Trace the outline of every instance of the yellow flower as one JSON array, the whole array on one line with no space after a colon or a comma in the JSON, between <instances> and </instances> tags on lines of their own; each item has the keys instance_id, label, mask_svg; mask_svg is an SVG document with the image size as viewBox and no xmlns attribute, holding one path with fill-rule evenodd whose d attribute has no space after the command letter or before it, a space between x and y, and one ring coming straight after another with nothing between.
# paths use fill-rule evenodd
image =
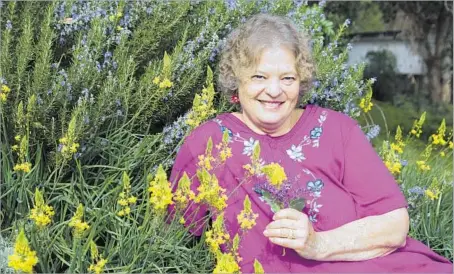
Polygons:
<instances>
[{"instance_id":1,"label":"yellow flower","mask_svg":"<svg viewBox=\"0 0 454 274\"><path fill-rule=\"evenodd\" d=\"M215 268L212 273L236 273L240 271L240 268L233 255L229 253L222 253L218 250L217 260Z\"/></svg>"},{"instance_id":2,"label":"yellow flower","mask_svg":"<svg viewBox=\"0 0 454 274\"><path fill-rule=\"evenodd\" d=\"M165 78L159 85L160 88L169 88L173 86L173 84L169 79Z\"/></svg>"},{"instance_id":3,"label":"yellow flower","mask_svg":"<svg viewBox=\"0 0 454 274\"><path fill-rule=\"evenodd\" d=\"M21 136L20 135L16 135L15 138L15 139L18 143L21 139Z\"/></svg>"},{"instance_id":4,"label":"yellow flower","mask_svg":"<svg viewBox=\"0 0 454 274\"><path fill-rule=\"evenodd\" d=\"M200 182L200 186L197 189L199 192L194 201L197 203L204 202L209 205L213 207L219 211L222 211L227 205L226 203L227 197L225 194L225 189L219 186L218 178L213 174L209 174L207 170L203 169L204 170L197 170L197 176Z\"/></svg>"},{"instance_id":5,"label":"yellow flower","mask_svg":"<svg viewBox=\"0 0 454 274\"><path fill-rule=\"evenodd\" d=\"M219 246L226 243L230 240L230 236L226 231L225 233L224 224L224 213L220 213L217 217L215 221L213 222L212 229L206 232L206 240L205 240L208 245L211 252L215 254L219 251Z\"/></svg>"},{"instance_id":6,"label":"yellow flower","mask_svg":"<svg viewBox=\"0 0 454 274\"><path fill-rule=\"evenodd\" d=\"M55 214L52 206L49 206L45 204L43 196L41 192L37 189L35 191L34 203L34 207L35 208L31 209L30 219L32 219L39 228L42 228L48 225L51 221L51 219L54 215Z\"/></svg>"},{"instance_id":7,"label":"yellow flower","mask_svg":"<svg viewBox=\"0 0 454 274\"><path fill-rule=\"evenodd\" d=\"M8 266L19 272L32 273L33 267L38 263L38 259L36 255L36 252L31 250L23 228L22 227L16 239L14 251L13 255L8 256Z\"/></svg>"},{"instance_id":8,"label":"yellow flower","mask_svg":"<svg viewBox=\"0 0 454 274\"><path fill-rule=\"evenodd\" d=\"M421 161L417 161L416 163L419 169L423 171L427 171L431 169L429 165L427 165L425 161L419 160Z\"/></svg>"},{"instance_id":9,"label":"yellow flower","mask_svg":"<svg viewBox=\"0 0 454 274\"><path fill-rule=\"evenodd\" d=\"M440 192L438 190L432 191L431 189L427 189L425 192L426 196L432 200L438 199Z\"/></svg>"},{"instance_id":10,"label":"yellow flower","mask_svg":"<svg viewBox=\"0 0 454 274\"><path fill-rule=\"evenodd\" d=\"M9 93L10 92L10 88L7 86L3 84L1 90L3 93Z\"/></svg>"},{"instance_id":11,"label":"yellow flower","mask_svg":"<svg viewBox=\"0 0 454 274\"><path fill-rule=\"evenodd\" d=\"M359 105L362 110L366 113L370 111L373 105L373 103L371 101L364 98L362 98Z\"/></svg>"},{"instance_id":12,"label":"yellow flower","mask_svg":"<svg viewBox=\"0 0 454 274\"><path fill-rule=\"evenodd\" d=\"M89 272L93 272L97 274L99 274L103 272L104 267L107 262L107 260L103 258L99 255L97 247L95 243L94 243L92 239L90 242L90 246L92 263L89 267L88 270ZM96 260L96 264L95 262Z\"/></svg>"},{"instance_id":13,"label":"yellow flower","mask_svg":"<svg viewBox=\"0 0 454 274\"><path fill-rule=\"evenodd\" d=\"M118 26L116 27L117 31L120 31L124 29L120 26Z\"/></svg>"},{"instance_id":14,"label":"yellow flower","mask_svg":"<svg viewBox=\"0 0 454 274\"><path fill-rule=\"evenodd\" d=\"M449 143L449 148L452 149L453 149L453 143L451 140Z\"/></svg>"},{"instance_id":15,"label":"yellow flower","mask_svg":"<svg viewBox=\"0 0 454 274\"><path fill-rule=\"evenodd\" d=\"M31 170L31 163L25 162L26 163L16 164L13 168L13 170L16 171L22 171L26 173L29 173Z\"/></svg>"},{"instance_id":16,"label":"yellow flower","mask_svg":"<svg viewBox=\"0 0 454 274\"><path fill-rule=\"evenodd\" d=\"M18 151L19 150L19 146L17 145L13 145L12 148L13 151Z\"/></svg>"},{"instance_id":17,"label":"yellow flower","mask_svg":"<svg viewBox=\"0 0 454 274\"><path fill-rule=\"evenodd\" d=\"M78 143L73 143L70 148L70 152L73 153L77 152L77 147L78 149L79 145Z\"/></svg>"},{"instance_id":18,"label":"yellow flower","mask_svg":"<svg viewBox=\"0 0 454 274\"><path fill-rule=\"evenodd\" d=\"M136 197L132 196L131 195L128 199L128 203L131 205L136 203L137 199Z\"/></svg>"},{"instance_id":19,"label":"yellow flower","mask_svg":"<svg viewBox=\"0 0 454 274\"><path fill-rule=\"evenodd\" d=\"M188 202L195 199L195 195L193 191L191 190L190 185L191 183L189 177L185 171L183 175L178 182L178 186L173 198L175 202L179 208L184 208L187 206Z\"/></svg>"},{"instance_id":20,"label":"yellow flower","mask_svg":"<svg viewBox=\"0 0 454 274\"><path fill-rule=\"evenodd\" d=\"M128 200L124 199L120 199L119 201L118 199L118 204L120 204L122 206L127 206L128 204Z\"/></svg>"},{"instance_id":21,"label":"yellow flower","mask_svg":"<svg viewBox=\"0 0 454 274\"><path fill-rule=\"evenodd\" d=\"M441 151L440 154L441 157L445 157L445 152Z\"/></svg>"},{"instance_id":22,"label":"yellow flower","mask_svg":"<svg viewBox=\"0 0 454 274\"><path fill-rule=\"evenodd\" d=\"M0 100L4 102L8 101L7 100L7 95L3 93L0 93Z\"/></svg>"},{"instance_id":23,"label":"yellow flower","mask_svg":"<svg viewBox=\"0 0 454 274\"><path fill-rule=\"evenodd\" d=\"M181 224L185 224L186 221L185 221L184 217L180 217L179 222Z\"/></svg>"},{"instance_id":24,"label":"yellow flower","mask_svg":"<svg viewBox=\"0 0 454 274\"><path fill-rule=\"evenodd\" d=\"M149 181L149 186L148 191L150 194L150 202L158 212L163 212L167 209L168 205L173 204L172 198L172 194L171 183L167 179L166 173L161 164L158 168L156 175L154 179Z\"/></svg>"},{"instance_id":25,"label":"yellow flower","mask_svg":"<svg viewBox=\"0 0 454 274\"><path fill-rule=\"evenodd\" d=\"M160 77L156 77L153 79L153 83L157 85L160 83Z\"/></svg>"},{"instance_id":26,"label":"yellow flower","mask_svg":"<svg viewBox=\"0 0 454 274\"><path fill-rule=\"evenodd\" d=\"M84 209L82 204L79 204L79 205L74 216L70 219L68 226L73 228L73 232L75 237L81 237L85 231L89 229L89 227L88 223L82 221L84 213L83 214Z\"/></svg>"},{"instance_id":27,"label":"yellow flower","mask_svg":"<svg viewBox=\"0 0 454 274\"><path fill-rule=\"evenodd\" d=\"M254 261L254 273L261 274L261 273L265 273L263 268L260 262L256 259Z\"/></svg>"},{"instance_id":28,"label":"yellow flower","mask_svg":"<svg viewBox=\"0 0 454 274\"><path fill-rule=\"evenodd\" d=\"M284 181L288 179L286 175L283 167L276 163L272 163L267 165L266 165L262 168L262 172L266 175L267 178L270 183L278 188L279 188Z\"/></svg>"},{"instance_id":29,"label":"yellow flower","mask_svg":"<svg viewBox=\"0 0 454 274\"><path fill-rule=\"evenodd\" d=\"M256 221L255 221L258 216L258 214L256 214L252 211L250 199L249 198L247 194L246 196L243 203L244 207L242 211L237 215L237 220L240 225L241 229L246 230L248 230L252 228L256 223Z\"/></svg>"},{"instance_id":30,"label":"yellow flower","mask_svg":"<svg viewBox=\"0 0 454 274\"><path fill-rule=\"evenodd\" d=\"M397 144L393 143L391 143L391 149L396 152L400 154L404 153L403 152L403 150L401 146Z\"/></svg>"}]
</instances>

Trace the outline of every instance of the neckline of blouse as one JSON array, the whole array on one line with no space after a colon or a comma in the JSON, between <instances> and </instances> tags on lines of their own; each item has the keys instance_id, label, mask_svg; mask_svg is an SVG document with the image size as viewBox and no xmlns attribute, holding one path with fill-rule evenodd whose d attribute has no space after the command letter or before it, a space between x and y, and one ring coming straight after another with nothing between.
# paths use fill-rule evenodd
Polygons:
<instances>
[{"instance_id":1,"label":"neckline of blouse","mask_svg":"<svg viewBox=\"0 0 454 274\"><path fill-rule=\"evenodd\" d=\"M297 121L290 131L285 134L278 136L271 136L267 134L261 134L257 133L252 130L241 120L231 113L225 113L223 116L235 125L238 129L238 131L250 134L254 136L254 139L273 141L284 141L292 138L295 133L302 129L305 125L316 109L316 105L307 104L302 107L304 110L302 114Z\"/></svg>"}]
</instances>

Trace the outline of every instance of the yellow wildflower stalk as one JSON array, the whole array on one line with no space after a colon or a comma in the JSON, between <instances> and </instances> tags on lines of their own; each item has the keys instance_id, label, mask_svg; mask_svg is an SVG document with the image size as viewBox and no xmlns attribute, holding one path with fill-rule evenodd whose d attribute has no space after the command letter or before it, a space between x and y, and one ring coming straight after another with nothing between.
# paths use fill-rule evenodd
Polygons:
<instances>
[{"instance_id":1,"label":"yellow wildflower stalk","mask_svg":"<svg viewBox=\"0 0 454 274\"><path fill-rule=\"evenodd\" d=\"M254 273L259 274L263 274L265 273L263 267L260 262L256 259L254 261Z\"/></svg>"},{"instance_id":2,"label":"yellow wildflower stalk","mask_svg":"<svg viewBox=\"0 0 454 274\"><path fill-rule=\"evenodd\" d=\"M224 224L224 213L220 213L217 217L215 221L213 222L212 229L207 231L205 234L206 236L206 240L205 240L208 246L210 251L214 254L216 254L220 250L219 246L226 243L230 240L230 235L225 231Z\"/></svg>"},{"instance_id":3,"label":"yellow wildflower stalk","mask_svg":"<svg viewBox=\"0 0 454 274\"><path fill-rule=\"evenodd\" d=\"M422 133L422 127L425 121L426 116L426 112L423 112L420 117L419 120L414 121L412 129L411 129L409 134L416 136L418 138L419 138L421 133Z\"/></svg>"},{"instance_id":4,"label":"yellow wildflower stalk","mask_svg":"<svg viewBox=\"0 0 454 274\"><path fill-rule=\"evenodd\" d=\"M447 143L445 139L446 128L446 124L445 119L443 119L438 129L436 134L432 134L431 137L433 146L434 145L438 145L443 146Z\"/></svg>"},{"instance_id":5,"label":"yellow wildflower stalk","mask_svg":"<svg viewBox=\"0 0 454 274\"><path fill-rule=\"evenodd\" d=\"M284 168L277 163L272 163L267 165L266 165L262 168L262 172L266 175L267 178L270 183L271 184L276 187L279 188L284 181L288 179L285 173Z\"/></svg>"},{"instance_id":6,"label":"yellow wildflower stalk","mask_svg":"<svg viewBox=\"0 0 454 274\"><path fill-rule=\"evenodd\" d=\"M89 229L90 226L85 222L83 222L84 210L83 204L79 204L76 211L75 215L71 218L69 223L68 226L72 228L73 228L73 233L74 237L78 238L82 237L85 231Z\"/></svg>"},{"instance_id":7,"label":"yellow wildflower stalk","mask_svg":"<svg viewBox=\"0 0 454 274\"><path fill-rule=\"evenodd\" d=\"M37 189L35 191L34 203L34 207L35 208L31 209L31 213L29 218L34 221L34 222L38 227L39 228L43 228L47 226L47 225L51 223L51 220L55 213L53 207L46 204L45 204L43 196L41 192Z\"/></svg>"},{"instance_id":8,"label":"yellow wildflower stalk","mask_svg":"<svg viewBox=\"0 0 454 274\"><path fill-rule=\"evenodd\" d=\"M122 178L123 190L119 195L119 199L120 198L117 202L122 208L117 214L118 216L122 217L130 214L131 208L130 210L130 206L135 204L137 200L138 199L134 196L130 194L131 188L130 183L130 179L127 173L123 172Z\"/></svg>"},{"instance_id":9,"label":"yellow wildflower stalk","mask_svg":"<svg viewBox=\"0 0 454 274\"><path fill-rule=\"evenodd\" d=\"M227 206L226 202L228 197L225 193L226 191L225 189L219 186L218 180L215 174L211 174L205 169L199 170L197 172L197 176L200 182L200 186L197 189L199 192L195 199L196 203L204 202L209 205L215 208L216 210L221 211Z\"/></svg>"},{"instance_id":10,"label":"yellow wildflower stalk","mask_svg":"<svg viewBox=\"0 0 454 274\"><path fill-rule=\"evenodd\" d=\"M92 261L88 269L89 272L99 274L103 272L104 267L107 262L108 261L101 256L100 256L96 245L92 239L90 242L91 259Z\"/></svg>"},{"instance_id":11,"label":"yellow wildflower stalk","mask_svg":"<svg viewBox=\"0 0 454 274\"><path fill-rule=\"evenodd\" d=\"M156 175L154 179L150 176L149 179L149 186L148 191L150 194L150 202L153 206L155 210L161 213L165 212L165 211L169 205L173 204L172 198L172 194L171 183L167 179L166 173L161 165L159 165Z\"/></svg>"},{"instance_id":12,"label":"yellow wildflower stalk","mask_svg":"<svg viewBox=\"0 0 454 274\"><path fill-rule=\"evenodd\" d=\"M11 90L10 89L7 85L2 84L1 86L0 93L0 102L6 102L7 100L8 94L9 94Z\"/></svg>"},{"instance_id":13,"label":"yellow wildflower stalk","mask_svg":"<svg viewBox=\"0 0 454 274\"><path fill-rule=\"evenodd\" d=\"M240 272L240 268L233 255L229 253L223 253L219 250L217 253L216 265L213 271L213 273L236 273Z\"/></svg>"},{"instance_id":14,"label":"yellow wildflower stalk","mask_svg":"<svg viewBox=\"0 0 454 274\"><path fill-rule=\"evenodd\" d=\"M244 205L243 209L237 216L237 220L240 225L241 229L246 230L248 230L252 228L256 223L256 219L258 216L258 214L255 214L252 210L251 203L248 195L246 195L243 205Z\"/></svg>"},{"instance_id":15,"label":"yellow wildflower stalk","mask_svg":"<svg viewBox=\"0 0 454 274\"><path fill-rule=\"evenodd\" d=\"M194 97L192 109L189 114L186 123L192 128L196 127L206 120L211 116L216 113L216 111L213 106L214 94L213 75L212 71L208 66L207 73L206 86L202 90L201 95L197 94Z\"/></svg>"},{"instance_id":16,"label":"yellow wildflower stalk","mask_svg":"<svg viewBox=\"0 0 454 274\"><path fill-rule=\"evenodd\" d=\"M372 93L372 89L369 89L369 90L364 97L360 100L360 104L359 105L362 110L366 113L370 111L373 105L372 101L371 103Z\"/></svg>"},{"instance_id":17,"label":"yellow wildflower stalk","mask_svg":"<svg viewBox=\"0 0 454 274\"><path fill-rule=\"evenodd\" d=\"M190 187L191 183L190 179L186 172L184 172L178 183L178 186L173 198L175 203L178 208L186 208L189 202L194 200L196 196Z\"/></svg>"},{"instance_id":18,"label":"yellow wildflower stalk","mask_svg":"<svg viewBox=\"0 0 454 274\"><path fill-rule=\"evenodd\" d=\"M19 272L32 273L33 271L33 267L38 263L38 259L35 251L32 251L30 247L23 228L21 228L19 233L16 239L14 251L13 255L8 256L8 266Z\"/></svg>"}]
</instances>

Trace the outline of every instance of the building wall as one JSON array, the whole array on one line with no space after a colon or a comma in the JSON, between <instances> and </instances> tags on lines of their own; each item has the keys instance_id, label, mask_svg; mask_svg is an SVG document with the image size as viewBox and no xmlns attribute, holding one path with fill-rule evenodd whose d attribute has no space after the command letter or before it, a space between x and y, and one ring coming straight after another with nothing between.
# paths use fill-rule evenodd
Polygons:
<instances>
[{"instance_id":1,"label":"building wall","mask_svg":"<svg viewBox=\"0 0 454 274\"><path fill-rule=\"evenodd\" d=\"M389 50L394 54L397 60L397 72L400 74L407 74L418 75L425 74L426 69L422 58L417 54L413 52L408 43L401 40L381 40L378 38L374 39L356 41L352 43L352 48L349 54L348 64L350 65L366 61L366 54L371 51Z\"/></svg>"}]
</instances>

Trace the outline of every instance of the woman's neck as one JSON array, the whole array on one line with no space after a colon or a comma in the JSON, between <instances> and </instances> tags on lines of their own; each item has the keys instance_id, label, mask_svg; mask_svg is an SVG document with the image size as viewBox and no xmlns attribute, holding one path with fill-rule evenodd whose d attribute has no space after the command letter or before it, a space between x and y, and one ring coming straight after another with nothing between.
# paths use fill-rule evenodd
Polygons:
<instances>
[{"instance_id":1,"label":"woman's neck","mask_svg":"<svg viewBox=\"0 0 454 274\"><path fill-rule=\"evenodd\" d=\"M253 131L258 134L263 135L268 135L274 137L276 137L284 135L291 131L291 130L295 125L300 118L304 110L298 108L293 110L289 117L281 124L278 124L270 126L261 125L257 125L245 114L243 112L239 113L231 113L238 118Z\"/></svg>"}]
</instances>

